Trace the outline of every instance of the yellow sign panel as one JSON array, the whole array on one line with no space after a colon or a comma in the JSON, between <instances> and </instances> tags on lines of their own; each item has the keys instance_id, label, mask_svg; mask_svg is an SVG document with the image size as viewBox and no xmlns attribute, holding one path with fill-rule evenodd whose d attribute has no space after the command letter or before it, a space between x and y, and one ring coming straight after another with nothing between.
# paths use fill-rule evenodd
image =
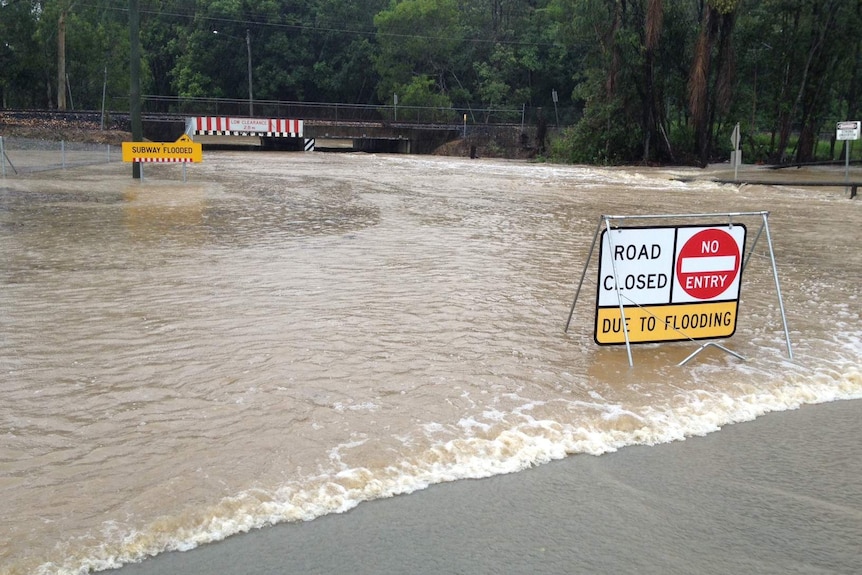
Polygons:
<instances>
[{"instance_id":1,"label":"yellow sign panel","mask_svg":"<svg viewBox=\"0 0 862 575\"><path fill-rule=\"evenodd\" d=\"M122 153L124 162L202 162L202 145L191 140L187 135L183 134L179 139L172 143L144 142L122 142Z\"/></svg>"},{"instance_id":2,"label":"yellow sign panel","mask_svg":"<svg viewBox=\"0 0 862 575\"><path fill-rule=\"evenodd\" d=\"M732 336L735 331L738 301L700 303L677 305L662 305L625 307L625 322L630 343L644 343L698 339L724 338ZM595 333L594 337L597 344L603 345L626 344L625 335L619 307L597 308Z\"/></svg>"}]
</instances>

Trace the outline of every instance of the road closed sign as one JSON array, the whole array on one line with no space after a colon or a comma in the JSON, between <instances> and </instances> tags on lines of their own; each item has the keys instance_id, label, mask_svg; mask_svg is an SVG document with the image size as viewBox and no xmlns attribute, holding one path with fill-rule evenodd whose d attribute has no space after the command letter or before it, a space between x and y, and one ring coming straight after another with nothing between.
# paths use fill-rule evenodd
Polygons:
<instances>
[{"instance_id":1,"label":"road closed sign","mask_svg":"<svg viewBox=\"0 0 862 575\"><path fill-rule=\"evenodd\" d=\"M621 297L624 305L642 305L656 303L669 303L672 286L675 228L620 228L611 230L609 236L606 229L602 235L602 249L600 257L600 272L598 298L598 307L617 306Z\"/></svg>"},{"instance_id":2,"label":"road closed sign","mask_svg":"<svg viewBox=\"0 0 862 575\"><path fill-rule=\"evenodd\" d=\"M645 343L694 339L729 338L735 331L746 230L743 224L732 225L623 228L603 232L601 240L596 321L594 339L600 345L625 344L627 335L629 343Z\"/></svg>"}]
</instances>

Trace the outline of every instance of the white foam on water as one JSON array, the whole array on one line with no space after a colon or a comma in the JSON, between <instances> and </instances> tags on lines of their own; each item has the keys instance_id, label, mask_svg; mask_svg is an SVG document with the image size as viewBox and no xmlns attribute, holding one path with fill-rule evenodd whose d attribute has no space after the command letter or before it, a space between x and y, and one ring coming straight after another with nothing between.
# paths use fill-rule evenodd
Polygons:
<instances>
[{"instance_id":1,"label":"white foam on water","mask_svg":"<svg viewBox=\"0 0 862 575\"><path fill-rule=\"evenodd\" d=\"M422 425L425 435L450 437L421 452L381 468L347 467L342 460L342 452L365 444L367 439L356 439L331 450L332 471L285 484L274 490L256 489L243 491L210 507L198 509L176 517L164 517L141 530L125 532L116 521L106 522L102 535L104 544L73 553L64 564L46 563L33 571L37 574L77 574L119 567L166 551L190 549L237 534L283 522L307 521L324 515L348 511L363 502L417 491L438 483L517 472L574 454L601 455L631 445L655 445L712 433L729 424L748 421L769 412L795 409L803 405L862 398L862 370L850 360L836 367L811 369L790 361L778 362L787 375L785 381L771 386L748 385L741 378L737 394L697 389L678 394L673 405L649 405L636 409L606 403L577 401L565 402L563 412L573 414L567 421L533 417L533 411L544 406L542 402L528 401L510 413L487 409L480 418L463 418L454 428L433 422ZM696 379L708 379L714 365L694 369ZM861 339L858 333L843 343L858 350ZM743 365L737 370L740 377L757 370Z\"/></svg>"}]
</instances>

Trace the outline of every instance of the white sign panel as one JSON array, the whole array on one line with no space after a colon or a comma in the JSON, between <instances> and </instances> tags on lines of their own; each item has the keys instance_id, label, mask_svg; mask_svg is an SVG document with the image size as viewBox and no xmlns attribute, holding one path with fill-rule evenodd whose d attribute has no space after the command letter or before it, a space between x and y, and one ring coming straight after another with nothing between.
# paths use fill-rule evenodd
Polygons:
<instances>
[{"instance_id":1,"label":"white sign panel","mask_svg":"<svg viewBox=\"0 0 862 575\"><path fill-rule=\"evenodd\" d=\"M836 140L856 140L860 138L860 121L846 121L842 122L838 122L836 126Z\"/></svg>"},{"instance_id":2,"label":"white sign panel","mask_svg":"<svg viewBox=\"0 0 862 575\"><path fill-rule=\"evenodd\" d=\"M241 132L268 132L270 129L270 122L268 119L248 118L228 118L228 128L230 131Z\"/></svg>"},{"instance_id":3,"label":"white sign panel","mask_svg":"<svg viewBox=\"0 0 862 575\"><path fill-rule=\"evenodd\" d=\"M619 290L623 298L623 306L669 303L673 269L675 228L670 227L663 228L623 228L602 232L598 295L598 307L619 306L619 301L615 281L615 270L620 283Z\"/></svg>"}]
</instances>

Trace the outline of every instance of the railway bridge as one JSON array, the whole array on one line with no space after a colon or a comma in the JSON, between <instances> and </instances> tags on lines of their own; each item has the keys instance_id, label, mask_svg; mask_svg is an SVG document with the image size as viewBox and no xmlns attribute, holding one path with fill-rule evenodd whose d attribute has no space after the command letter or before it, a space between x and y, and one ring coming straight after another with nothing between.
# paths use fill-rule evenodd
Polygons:
<instances>
[{"instance_id":1,"label":"railway bridge","mask_svg":"<svg viewBox=\"0 0 862 575\"><path fill-rule=\"evenodd\" d=\"M186 134L206 147L228 147L253 146L265 149L319 151L354 151L415 154L429 153L446 142L462 138L465 132L457 126L442 124L423 124L404 122L383 122L286 118L263 118L215 116L196 116L185 119L181 127L175 121L171 131ZM145 124L145 136L152 139L146 132L158 129L158 120L149 119Z\"/></svg>"},{"instance_id":2,"label":"railway bridge","mask_svg":"<svg viewBox=\"0 0 862 575\"><path fill-rule=\"evenodd\" d=\"M250 109L243 100L181 99L146 96L143 114L144 137L156 141L173 141L184 132L207 147L226 146L253 146L262 148L291 150L310 149L331 151L340 150L417 154L431 153L440 146L453 140L466 139L472 145L489 143L503 149L518 146L525 140L532 141L535 131L534 122L526 121L526 109L470 109L304 102L254 101L254 117L249 116Z\"/></svg>"},{"instance_id":3,"label":"railway bridge","mask_svg":"<svg viewBox=\"0 0 862 575\"><path fill-rule=\"evenodd\" d=\"M244 114L248 109L241 101L214 99L183 99L146 96L142 112L143 138L150 141L174 141L185 133L208 148L224 147L290 150L357 151L415 154L431 153L445 143L461 140L467 150L475 146L487 149L494 148L503 153L522 151L536 139L536 119L522 109L468 109L321 103L273 102L255 101L254 117ZM3 110L5 116L27 121L78 122L131 132L130 113L120 107L120 111Z\"/></svg>"}]
</instances>

